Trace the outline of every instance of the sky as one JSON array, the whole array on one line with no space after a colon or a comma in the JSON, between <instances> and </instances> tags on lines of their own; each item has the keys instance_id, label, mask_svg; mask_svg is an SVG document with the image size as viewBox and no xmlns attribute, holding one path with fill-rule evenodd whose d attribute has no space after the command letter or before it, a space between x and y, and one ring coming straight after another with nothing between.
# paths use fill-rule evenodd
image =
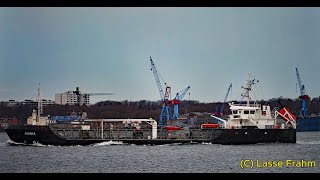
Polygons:
<instances>
[{"instance_id":1,"label":"sky","mask_svg":"<svg viewBox=\"0 0 320 180\"><path fill-rule=\"evenodd\" d=\"M79 7L1 7L0 12L0 101L14 100L19 101L32 98L40 84L41 93L43 98L54 100L55 93L62 93L79 87L82 93L115 93L108 96L91 96L91 103L108 100L122 101L127 100L131 101L146 100L155 101L161 99L150 64L150 56L164 80L171 88L172 99L180 91L190 85L190 89L184 99L210 103L224 100L230 83L232 87L227 100L239 100L249 72L258 81L254 89L254 99L268 99L278 97L297 98L299 94L295 69L297 67L309 97L319 97L320 93L319 73L320 65L320 8L307 7L303 8L237 7Z\"/></svg>"}]
</instances>

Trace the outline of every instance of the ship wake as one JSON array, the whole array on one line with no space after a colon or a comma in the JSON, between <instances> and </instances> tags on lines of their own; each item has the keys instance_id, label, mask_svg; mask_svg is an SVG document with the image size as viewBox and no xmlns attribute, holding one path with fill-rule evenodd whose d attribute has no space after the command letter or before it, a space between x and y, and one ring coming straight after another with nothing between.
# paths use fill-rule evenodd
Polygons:
<instances>
[{"instance_id":1,"label":"ship wake","mask_svg":"<svg viewBox=\"0 0 320 180\"><path fill-rule=\"evenodd\" d=\"M33 144L21 143L16 142L11 140L9 140L8 139L7 144L15 146L33 146L42 147L47 146L49 145L44 145L38 142L34 142Z\"/></svg>"},{"instance_id":2,"label":"ship wake","mask_svg":"<svg viewBox=\"0 0 320 180\"><path fill-rule=\"evenodd\" d=\"M0 143L0 146L6 146L8 144L6 143Z\"/></svg>"}]
</instances>

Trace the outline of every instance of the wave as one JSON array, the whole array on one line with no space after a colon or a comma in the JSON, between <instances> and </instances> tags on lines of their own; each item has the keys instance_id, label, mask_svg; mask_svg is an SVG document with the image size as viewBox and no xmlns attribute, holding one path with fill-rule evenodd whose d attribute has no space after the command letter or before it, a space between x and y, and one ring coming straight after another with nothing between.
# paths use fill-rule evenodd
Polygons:
<instances>
[{"instance_id":1,"label":"wave","mask_svg":"<svg viewBox=\"0 0 320 180\"><path fill-rule=\"evenodd\" d=\"M93 146L98 146L113 145L121 145L124 143L120 141L104 141L104 142L93 144Z\"/></svg>"},{"instance_id":2,"label":"wave","mask_svg":"<svg viewBox=\"0 0 320 180\"><path fill-rule=\"evenodd\" d=\"M212 143L210 142L203 142L200 144L205 145L212 145Z\"/></svg>"},{"instance_id":3,"label":"wave","mask_svg":"<svg viewBox=\"0 0 320 180\"><path fill-rule=\"evenodd\" d=\"M170 143L169 146L184 145L183 143L178 142L176 143Z\"/></svg>"},{"instance_id":4,"label":"wave","mask_svg":"<svg viewBox=\"0 0 320 180\"><path fill-rule=\"evenodd\" d=\"M298 141L295 143L300 144L320 144L320 141Z\"/></svg>"}]
</instances>

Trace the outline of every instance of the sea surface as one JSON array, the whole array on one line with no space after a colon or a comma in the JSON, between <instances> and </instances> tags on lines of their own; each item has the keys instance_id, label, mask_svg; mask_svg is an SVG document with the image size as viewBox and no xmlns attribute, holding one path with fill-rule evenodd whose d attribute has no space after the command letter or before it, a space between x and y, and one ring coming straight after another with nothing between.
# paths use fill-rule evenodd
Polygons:
<instances>
[{"instance_id":1,"label":"sea surface","mask_svg":"<svg viewBox=\"0 0 320 180\"><path fill-rule=\"evenodd\" d=\"M182 144L148 146L144 145L131 145L114 142L106 142L88 146L46 146L39 144L31 145L11 145L9 138L5 132L0 132L0 173L103 173L249 173L320 173L320 132L297 132L297 143L293 144L279 143L265 143L250 145L232 145L206 144L194 144L180 145ZM263 161L272 161L283 166L277 167L272 163L267 167L263 167ZM307 162L304 167L297 167L297 164L292 166L292 162L298 163L303 161ZM286 167L287 161L291 163Z\"/></svg>"}]
</instances>

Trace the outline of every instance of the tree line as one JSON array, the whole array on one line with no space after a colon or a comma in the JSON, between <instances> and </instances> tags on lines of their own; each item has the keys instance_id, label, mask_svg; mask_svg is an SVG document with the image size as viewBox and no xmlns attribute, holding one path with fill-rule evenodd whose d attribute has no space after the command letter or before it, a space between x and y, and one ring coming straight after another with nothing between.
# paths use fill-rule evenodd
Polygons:
<instances>
[{"instance_id":1,"label":"tree line","mask_svg":"<svg viewBox=\"0 0 320 180\"><path fill-rule=\"evenodd\" d=\"M136 101L125 101L105 101L99 102L90 106L62 105L54 105L43 107L43 115L65 116L72 112L87 112L89 118L152 118L158 121L162 108L160 101L150 101L146 100ZM194 112L204 112L213 113L220 109L223 103L221 102L205 103L193 100L183 100L179 105L179 113L182 114ZM301 99L278 98L274 98L269 100L261 100L256 102L263 105L270 105L272 109L276 107L280 108L284 106L289 108L294 115L299 115L301 108ZM21 105L16 107L10 107L0 106L0 118L5 117L16 117L20 123L25 123L27 118L31 115L33 107L25 105ZM320 103L319 98L314 98L307 101L307 110L310 115L318 115L320 112ZM229 105L226 103L222 112L224 114L229 114ZM232 101L239 104L241 102ZM171 107L171 112L173 112L173 107Z\"/></svg>"}]
</instances>

